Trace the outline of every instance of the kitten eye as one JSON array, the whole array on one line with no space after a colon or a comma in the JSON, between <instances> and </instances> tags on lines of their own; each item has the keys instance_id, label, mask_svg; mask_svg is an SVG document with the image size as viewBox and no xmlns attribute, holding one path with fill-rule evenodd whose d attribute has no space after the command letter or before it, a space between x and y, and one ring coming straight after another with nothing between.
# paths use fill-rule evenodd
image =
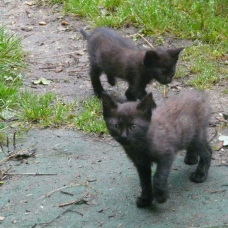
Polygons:
<instances>
[{"instance_id":1,"label":"kitten eye","mask_svg":"<svg viewBox=\"0 0 228 228\"><path fill-rule=\"evenodd\" d=\"M131 130L135 130L136 129L136 125L134 124L133 123L130 127Z\"/></svg>"},{"instance_id":2,"label":"kitten eye","mask_svg":"<svg viewBox=\"0 0 228 228\"><path fill-rule=\"evenodd\" d=\"M119 124L114 124L112 125L113 129L117 130L118 128L119 130Z\"/></svg>"}]
</instances>

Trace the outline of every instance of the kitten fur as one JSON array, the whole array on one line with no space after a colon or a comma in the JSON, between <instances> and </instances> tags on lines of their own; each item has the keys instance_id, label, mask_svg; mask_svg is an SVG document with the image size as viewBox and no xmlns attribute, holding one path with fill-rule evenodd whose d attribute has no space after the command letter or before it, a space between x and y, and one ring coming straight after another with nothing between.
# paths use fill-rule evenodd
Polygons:
<instances>
[{"instance_id":1,"label":"kitten fur","mask_svg":"<svg viewBox=\"0 0 228 228\"><path fill-rule=\"evenodd\" d=\"M175 158L177 151L185 149L186 151L184 162L189 165L198 164L194 172L191 173L190 180L197 183L200 183L206 180L211 161L212 150L207 140L207 127L209 123L210 112L210 108L204 93L197 91L190 90L181 93L177 96L170 98L153 110L155 106L151 93L138 102L128 102L121 104L116 102L106 93L102 94L103 108L103 116L110 134L115 140L121 144L129 158L132 160L138 172L142 191L136 202L138 207L145 207L150 206L154 197L157 202L162 203L166 201L168 197L168 190L167 183L171 167ZM153 183L152 185L151 166L153 162L157 164L156 172L153 177Z\"/></svg>"},{"instance_id":2,"label":"kitten fur","mask_svg":"<svg viewBox=\"0 0 228 228\"><path fill-rule=\"evenodd\" d=\"M147 94L145 90L147 84L153 79L157 80L160 84L167 84L171 82L176 70L176 64L178 60L179 54L183 48L179 48L167 49L159 47L160 48L145 50L147 49L140 49L133 44L130 40L122 37L115 31L109 28L101 27L96 29L89 35L82 28L80 31L88 43L88 51L90 62L90 75L94 93L100 98L104 90L101 84L100 78L99 78L102 73L106 74L109 84L113 86L116 84L116 77L124 80L128 82L129 86L125 94L128 100L133 101L137 99L142 99Z\"/></svg>"}]
</instances>

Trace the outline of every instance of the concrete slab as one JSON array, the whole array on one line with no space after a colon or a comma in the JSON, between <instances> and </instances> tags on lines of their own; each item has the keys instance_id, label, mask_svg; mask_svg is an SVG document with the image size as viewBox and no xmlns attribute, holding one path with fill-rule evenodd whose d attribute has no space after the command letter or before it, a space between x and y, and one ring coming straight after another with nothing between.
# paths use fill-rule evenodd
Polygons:
<instances>
[{"instance_id":1,"label":"concrete slab","mask_svg":"<svg viewBox=\"0 0 228 228\"><path fill-rule=\"evenodd\" d=\"M165 204L156 204L146 209L138 209L135 204L135 200L140 190L138 177L134 166L127 158L121 147L112 140L99 141L95 138L87 137L79 132L63 129L54 130L47 129L43 130L30 130L17 145L17 150L28 149L37 149L36 156L28 158L27 161L9 161L1 163L1 170L12 167L9 173L20 174L24 175L8 175L1 187L0 202L0 216L5 218L0 222L0 227L77 227L151 227L162 228L168 227L172 228L183 227L222 227L228 224L228 180L227 176L228 166L219 166L213 162L206 182L201 184L191 183L188 177L194 167L185 165L183 161L183 155L179 154L173 166L169 180L170 198ZM1 152L0 158L1 160L6 156ZM28 174L36 173L37 175Z\"/></svg>"}]
</instances>

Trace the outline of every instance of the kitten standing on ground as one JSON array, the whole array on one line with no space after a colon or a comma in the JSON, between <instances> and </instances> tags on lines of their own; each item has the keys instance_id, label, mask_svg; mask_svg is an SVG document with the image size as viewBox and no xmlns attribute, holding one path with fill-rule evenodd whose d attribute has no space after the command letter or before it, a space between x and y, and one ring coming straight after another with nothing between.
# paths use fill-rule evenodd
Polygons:
<instances>
[{"instance_id":1,"label":"kitten standing on ground","mask_svg":"<svg viewBox=\"0 0 228 228\"><path fill-rule=\"evenodd\" d=\"M90 62L90 75L94 93L100 98L104 90L101 84L100 77L102 73L106 74L110 85L114 86L116 82L116 77L124 80L128 82L129 86L125 94L128 100L133 101L137 99L142 99L147 94L145 90L147 84L153 79L157 80L160 84L167 84L171 82L176 70L176 65L179 55L183 48L179 48L167 49L163 48L149 49L140 49L137 47L129 40L120 36L117 32L109 28L101 27L96 29L89 35L82 28L80 31L88 43L88 51Z\"/></svg>"},{"instance_id":2,"label":"kitten standing on ground","mask_svg":"<svg viewBox=\"0 0 228 228\"><path fill-rule=\"evenodd\" d=\"M138 171L142 191L136 202L138 207L146 207L151 205L154 197L158 203L162 203L166 201L168 197L168 190L167 183L170 170L178 150L186 149L186 154L184 162L189 165L198 164L195 170L190 176L190 180L197 183L204 182L208 176L208 172L211 162L212 150L207 140L207 129L209 122L210 112L210 108L204 94L201 92L191 90L180 93L178 96L168 99L162 104L153 110L155 106L152 96L152 94L148 94L144 99L139 102L128 102L121 104L116 102L107 94L102 94L103 108L103 116L110 134L115 140L121 144L129 158L132 160ZM151 166L153 162L157 164L156 172L153 177L153 185L151 179Z\"/></svg>"}]
</instances>

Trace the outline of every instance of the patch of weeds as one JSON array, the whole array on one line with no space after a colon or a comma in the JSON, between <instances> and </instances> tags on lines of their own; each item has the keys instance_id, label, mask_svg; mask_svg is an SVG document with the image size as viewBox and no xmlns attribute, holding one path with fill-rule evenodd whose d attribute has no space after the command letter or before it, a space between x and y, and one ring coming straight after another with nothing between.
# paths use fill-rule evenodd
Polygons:
<instances>
[{"instance_id":1,"label":"patch of weeds","mask_svg":"<svg viewBox=\"0 0 228 228\"><path fill-rule=\"evenodd\" d=\"M11 35L7 34L4 27L0 27L0 83L0 109L2 109L6 107L10 107L14 106L16 95L21 84L21 76L20 72L25 68L24 59L24 54L22 50L21 41L19 38L14 35Z\"/></svg>"},{"instance_id":2,"label":"patch of weeds","mask_svg":"<svg viewBox=\"0 0 228 228\"><path fill-rule=\"evenodd\" d=\"M103 25L117 27L128 24L133 24L144 28L145 33L165 35L171 33L180 38L186 38L199 39L205 42L210 42L214 43L220 41L225 41L228 35L227 24L228 4L226 0L216 1L199 1L177 0L169 1L171 0L165 0L161 1L157 0L152 1L130 0L121 1L119 0L82 0L78 1L72 0L61 0L63 1L51 0L57 2L63 2L65 11L71 13L81 16L93 21L97 25Z\"/></svg>"},{"instance_id":3,"label":"patch of weeds","mask_svg":"<svg viewBox=\"0 0 228 228\"><path fill-rule=\"evenodd\" d=\"M88 99L81 102L82 107L82 111L77 114L75 120L75 124L78 129L83 130L87 132L106 133L107 131L105 123L103 119L102 111L102 107L101 103L98 98L94 97L92 99Z\"/></svg>"},{"instance_id":4,"label":"patch of weeds","mask_svg":"<svg viewBox=\"0 0 228 228\"><path fill-rule=\"evenodd\" d=\"M71 116L70 112L72 108L73 105L69 104L64 104L58 101L57 97L53 94L49 92L43 95L39 95L25 91L25 92L20 93L19 100L18 98L19 104L22 110L22 114L21 116L22 120L26 120L34 123L38 123L42 125L43 126L57 126L65 124L69 122L71 118Z\"/></svg>"},{"instance_id":5,"label":"patch of weeds","mask_svg":"<svg viewBox=\"0 0 228 228\"><path fill-rule=\"evenodd\" d=\"M202 90L211 88L214 85L219 82L221 78L220 77L215 70L216 66L213 63L201 60L198 59L193 66L190 67L191 71L191 72L195 74L194 78L189 80L188 83L198 89Z\"/></svg>"}]
</instances>

